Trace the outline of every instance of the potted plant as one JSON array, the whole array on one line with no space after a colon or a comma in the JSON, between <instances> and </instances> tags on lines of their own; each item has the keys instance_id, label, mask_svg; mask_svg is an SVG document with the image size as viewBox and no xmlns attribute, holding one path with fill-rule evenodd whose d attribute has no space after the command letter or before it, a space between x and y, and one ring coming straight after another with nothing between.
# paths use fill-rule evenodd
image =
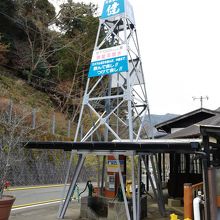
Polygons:
<instances>
[{"instance_id":1,"label":"potted plant","mask_svg":"<svg viewBox=\"0 0 220 220\"><path fill-rule=\"evenodd\" d=\"M31 134L32 128L28 124L29 116L19 109L19 111L12 108L12 102L4 110L0 109L0 220L7 220L10 214L11 208L15 200L15 197L4 194L4 190L8 185L8 181L13 174L11 166L16 166L16 161L21 161L24 156L24 150L22 146L21 147L21 142Z\"/></svg>"},{"instance_id":2,"label":"potted plant","mask_svg":"<svg viewBox=\"0 0 220 220\"><path fill-rule=\"evenodd\" d=\"M1 188L0 190L1 190L0 194L1 192L0 201L0 219L3 220L7 220L9 217L11 210L13 204L15 200L15 197L10 195L3 195L3 193L5 186L2 182L1 184Z\"/></svg>"}]
</instances>

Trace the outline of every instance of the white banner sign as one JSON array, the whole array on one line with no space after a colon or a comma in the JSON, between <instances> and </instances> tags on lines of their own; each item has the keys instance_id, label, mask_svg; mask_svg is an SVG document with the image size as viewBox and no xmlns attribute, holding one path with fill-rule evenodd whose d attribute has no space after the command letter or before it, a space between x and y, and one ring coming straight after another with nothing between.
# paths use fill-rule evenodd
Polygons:
<instances>
[{"instance_id":1,"label":"white banner sign","mask_svg":"<svg viewBox=\"0 0 220 220\"><path fill-rule=\"evenodd\" d=\"M92 59L89 71L89 77L94 77L99 76L112 74L122 72L127 72L128 70L128 63L127 48L125 44L117 46L116 46L104 49L98 50L93 51Z\"/></svg>"}]
</instances>

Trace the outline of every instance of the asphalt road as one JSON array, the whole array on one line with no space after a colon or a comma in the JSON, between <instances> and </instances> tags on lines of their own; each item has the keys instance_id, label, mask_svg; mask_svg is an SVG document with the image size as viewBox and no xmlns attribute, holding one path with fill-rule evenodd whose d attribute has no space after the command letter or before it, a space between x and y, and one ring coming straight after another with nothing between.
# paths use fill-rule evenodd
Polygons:
<instances>
[{"instance_id":1,"label":"asphalt road","mask_svg":"<svg viewBox=\"0 0 220 220\"><path fill-rule=\"evenodd\" d=\"M7 191L3 194L12 195L16 197L16 198L15 202L13 206L14 208L20 206L26 206L34 204L56 201L62 198L63 190L64 186L62 185L59 186L55 185L50 185L48 186L40 186L36 188L32 187L17 188L13 189L14 188L8 189L11 191ZM79 188L79 192L82 192L85 187L86 183L80 183L78 184ZM89 191L87 191L82 195L87 195ZM70 186L67 186L67 190L68 188Z\"/></svg>"}]
</instances>

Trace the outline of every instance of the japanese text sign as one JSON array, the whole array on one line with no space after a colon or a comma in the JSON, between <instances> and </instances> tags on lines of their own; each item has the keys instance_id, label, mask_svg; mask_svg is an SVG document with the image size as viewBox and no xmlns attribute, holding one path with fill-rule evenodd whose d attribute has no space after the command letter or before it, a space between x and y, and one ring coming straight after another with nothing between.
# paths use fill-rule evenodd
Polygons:
<instances>
[{"instance_id":1,"label":"japanese text sign","mask_svg":"<svg viewBox=\"0 0 220 220\"><path fill-rule=\"evenodd\" d=\"M127 72L128 70L128 62L127 49L125 44L108 48L99 50L95 50L93 53L92 60L90 66L89 73L88 77L93 77L113 74L121 72Z\"/></svg>"},{"instance_id":2,"label":"japanese text sign","mask_svg":"<svg viewBox=\"0 0 220 220\"><path fill-rule=\"evenodd\" d=\"M117 15L125 12L125 3L124 1L126 0L105 0L103 9L101 17L102 19Z\"/></svg>"},{"instance_id":3,"label":"japanese text sign","mask_svg":"<svg viewBox=\"0 0 220 220\"><path fill-rule=\"evenodd\" d=\"M107 168L107 172L119 172L119 166L117 162L117 160L108 160ZM121 171L122 172L124 172L124 160L119 160Z\"/></svg>"}]
</instances>

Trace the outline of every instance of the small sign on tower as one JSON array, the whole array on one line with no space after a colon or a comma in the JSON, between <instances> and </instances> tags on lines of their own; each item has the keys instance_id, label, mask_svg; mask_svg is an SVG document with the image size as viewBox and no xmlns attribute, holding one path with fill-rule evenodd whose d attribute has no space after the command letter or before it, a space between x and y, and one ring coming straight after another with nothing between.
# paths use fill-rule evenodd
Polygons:
<instances>
[{"instance_id":1,"label":"small sign on tower","mask_svg":"<svg viewBox=\"0 0 220 220\"><path fill-rule=\"evenodd\" d=\"M98 76L114 74L114 73L127 72L128 70L128 63L127 48L125 44L108 48L99 50L95 50L93 53L92 59L89 71L89 77L94 77Z\"/></svg>"}]
</instances>

